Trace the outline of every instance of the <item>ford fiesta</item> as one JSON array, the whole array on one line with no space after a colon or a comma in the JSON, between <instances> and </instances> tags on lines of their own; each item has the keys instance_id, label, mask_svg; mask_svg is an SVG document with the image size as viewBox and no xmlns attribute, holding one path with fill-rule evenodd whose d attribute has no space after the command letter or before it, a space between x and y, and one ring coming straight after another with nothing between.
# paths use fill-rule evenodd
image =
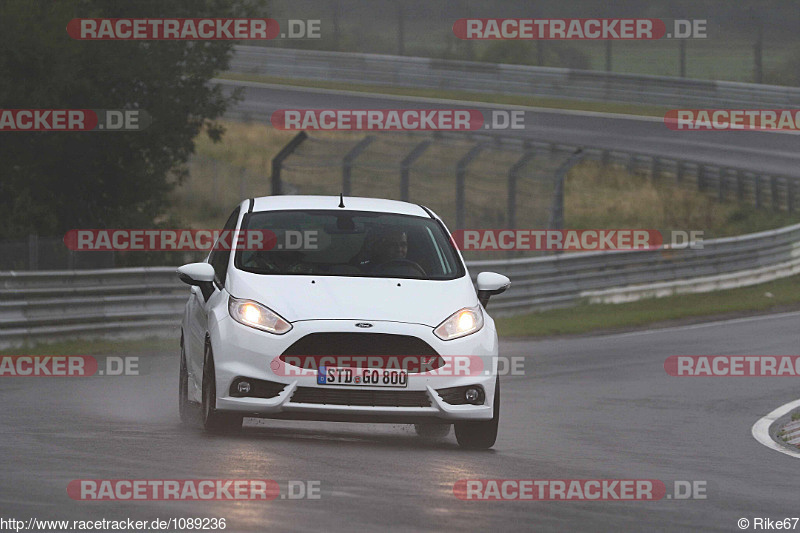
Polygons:
<instances>
[{"instance_id":1,"label":"ford fiesta","mask_svg":"<svg viewBox=\"0 0 800 533\"><path fill-rule=\"evenodd\" d=\"M205 262L184 265L178 269L180 279L193 287L182 319L179 400L181 419L188 422L192 406L200 404L203 424L207 431L229 431L241 428L243 417L414 424L419 435L447 434L453 423L458 443L464 448L485 449L495 445L499 422L500 390L497 372L498 340L493 320L484 310L490 296L504 291L511 285L507 277L487 271L478 275L475 287L443 221L427 208L409 203L379 199L323 196L274 196L247 200L233 211L220 238Z\"/></svg>"}]
</instances>

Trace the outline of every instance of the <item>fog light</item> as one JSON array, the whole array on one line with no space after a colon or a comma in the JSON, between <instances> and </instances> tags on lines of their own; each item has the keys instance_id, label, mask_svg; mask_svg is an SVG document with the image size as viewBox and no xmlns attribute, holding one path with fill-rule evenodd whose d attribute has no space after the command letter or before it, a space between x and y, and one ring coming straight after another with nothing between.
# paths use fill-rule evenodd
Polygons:
<instances>
[{"instance_id":1,"label":"fog light","mask_svg":"<svg viewBox=\"0 0 800 533\"><path fill-rule=\"evenodd\" d=\"M238 383L238 385L237 389L239 393L246 394L250 392L251 388L249 382L243 381Z\"/></svg>"},{"instance_id":2,"label":"fog light","mask_svg":"<svg viewBox=\"0 0 800 533\"><path fill-rule=\"evenodd\" d=\"M465 398L468 402L473 403L479 398L480 394L477 388L468 388L465 392Z\"/></svg>"}]
</instances>

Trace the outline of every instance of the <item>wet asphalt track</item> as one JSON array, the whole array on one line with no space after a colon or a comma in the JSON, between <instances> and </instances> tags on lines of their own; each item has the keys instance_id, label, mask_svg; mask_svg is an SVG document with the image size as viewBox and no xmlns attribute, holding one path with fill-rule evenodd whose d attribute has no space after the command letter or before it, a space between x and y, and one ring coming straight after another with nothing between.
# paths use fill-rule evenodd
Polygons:
<instances>
[{"instance_id":1,"label":"wet asphalt track","mask_svg":"<svg viewBox=\"0 0 800 533\"><path fill-rule=\"evenodd\" d=\"M495 449L484 452L461 451L452 434L441 442L423 442L406 426L247 420L242 434L231 437L204 435L198 428L180 428L176 408L177 353L142 355L142 375L125 377L58 378L2 378L0 393L0 517L24 519L145 519L181 517L225 517L230 531L417 531L428 530L469 531L669 531L706 530L737 531L738 518L798 516L798 460L763 447L749 435L754 421L776 407L800 396L797 378L680 378L667 376L662 366L667 356L679 354L787 355L800 353L800 312L677 329L606 336L537 341L501 341L503 355L525 355L525 375L504 378L500 433ZM707 480L707 500L636 502L464 502L453 497L453 483L464 478L535 478L539 479L648 478L664 480L670 492L674 480ZM320 480L321 499L256 502L79 502L70 499L65 490L70 479L178 479L191 478L231 479Z\"/></svg>"}]
</instances>

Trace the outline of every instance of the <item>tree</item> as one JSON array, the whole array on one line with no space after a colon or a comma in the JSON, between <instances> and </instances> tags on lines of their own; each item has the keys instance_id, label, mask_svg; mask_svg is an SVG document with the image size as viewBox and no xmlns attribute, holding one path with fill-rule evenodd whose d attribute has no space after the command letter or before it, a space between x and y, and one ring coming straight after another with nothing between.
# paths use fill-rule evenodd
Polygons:
<instances>
[{"instance_id":1,"label":"tree","mask_svg":"<svg viewBox=\"0 0 800 533\"><path fill-rule=\"evenodd\" d=\"M191 2L180 0L61 0L57 2L21 0L4 0L0 5L4 31L0 35L0 108L47 109L144 109L154 118L151 126L142 132L0 132L0 239L17 239L29 233L57 235L73 228L152 227L154 218L163 212L170 189L187 175L185 164L194 147L193 140L202 129L218 140L224 131L216 120L236 97L208 81L218 72L226 69L232 49L231 41L77 41L67 36L66 25L73 18L241 17L264 16L262 0L210 0Z\"/></svg>"}]
</instances>

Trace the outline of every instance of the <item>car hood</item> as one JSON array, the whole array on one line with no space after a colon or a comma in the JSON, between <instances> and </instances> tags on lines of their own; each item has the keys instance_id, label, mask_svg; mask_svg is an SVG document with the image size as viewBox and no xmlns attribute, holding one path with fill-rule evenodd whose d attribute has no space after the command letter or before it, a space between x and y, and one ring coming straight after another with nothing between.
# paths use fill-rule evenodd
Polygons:
<instances>
[{"instance_id":1,"label":"car hood","mask_svg":"<svg viewBox=\"0 0 800 533\"><path fill-rule=\"evenodd\" d=\"M447 281L435 281L407 279L293 275L261 275L238 271L230 277L228 290L233 297L254 300L265 305L289 321L344 319L415 323L435 327L457 310L478 304L476 293L469 276Z\"/></svg>"}]
</instances>

